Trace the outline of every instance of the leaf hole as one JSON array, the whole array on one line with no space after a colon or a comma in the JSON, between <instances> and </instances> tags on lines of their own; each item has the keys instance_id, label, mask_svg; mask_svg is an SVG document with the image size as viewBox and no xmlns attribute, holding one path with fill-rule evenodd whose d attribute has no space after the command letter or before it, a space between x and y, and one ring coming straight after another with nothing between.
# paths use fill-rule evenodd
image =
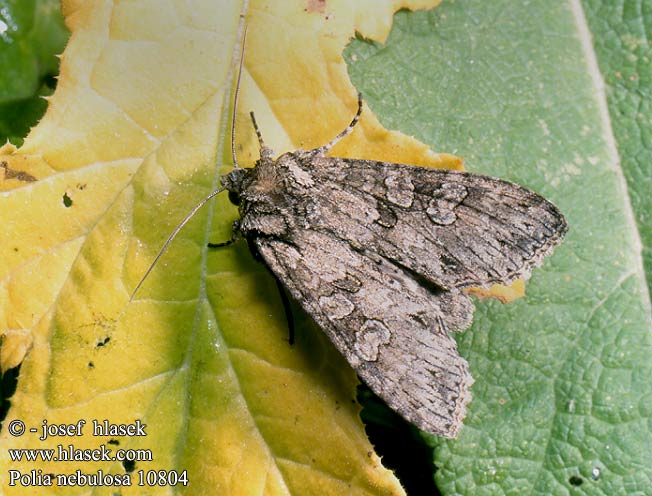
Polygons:
<instances>
[{"instance_id":1,"label":"leaf hole","mask_svg":"<svg viewBox=\"0 0 652 496\"><path fill-rule=\"evenodd\" d=\"M125 472L130 473L134 471L136 466L136 465L135 461L129 460L124 460L123 459L122 464L125 470Z\"/></svg>"},{"instance_id":2,"label":"leaf hole","mask_svg":"<svg viewBox=\"0 0 652 496\"><path fill-rule=\"evenodd\" d=\"M12 397L16 390L20 368L20 364L18 366L8 370L0 376L0 423L4 420L7 414L11 404L8 398Z\"/></svg>"},{"instance_id":3,"label":"leaf hole","mask_svg":"<svg viewBox=\"0 0 652 496\"><path fill-rule=\"evenodd\" d=\"M582 485L583 481L583 480L581 477L577 476L571 476L568 481L573 486L578 486Z\"/></svg>"}]
</instances>

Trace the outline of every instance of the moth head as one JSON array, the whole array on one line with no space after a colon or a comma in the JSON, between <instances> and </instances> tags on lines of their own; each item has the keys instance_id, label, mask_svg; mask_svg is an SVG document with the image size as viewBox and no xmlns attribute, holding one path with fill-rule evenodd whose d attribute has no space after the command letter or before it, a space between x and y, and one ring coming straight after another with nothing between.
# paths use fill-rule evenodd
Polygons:
<instances>
[{"instance_id":1,"label":"moth head","mask_svg":"<svg viewBox=\"0 0 652 496\"><path fill-rule=\"evenodd\" d=\"M251 169L236 168L229 173L221 177L222 186L227 190L229 199L234 205L238 206L241 202L241 196L244 186L245 180L250 173Z\"/></svg>"},{"instance_id":2,"label":"moth head","mask_svg":"<svg viewBox=\"0 0 652 496\"><path fill-rule=\"evenodd\" d=\"M274 160L262 158L256 164L254 168L243 168L235 169L221 179L223 188L227 190L230 201L241 209L241 214L250 211L252 207L258 211L274 211L279 200L280 189L282 185L274 167Z\"/></svg>"}]
</instances>

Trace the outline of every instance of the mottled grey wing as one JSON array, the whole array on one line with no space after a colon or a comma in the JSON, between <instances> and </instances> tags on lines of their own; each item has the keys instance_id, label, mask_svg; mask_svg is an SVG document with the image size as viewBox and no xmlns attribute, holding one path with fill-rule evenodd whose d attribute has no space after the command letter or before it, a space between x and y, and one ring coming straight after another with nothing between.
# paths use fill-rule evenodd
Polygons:
<instances>
[{"instance_id":1,"label":"mottled grey wing","mask_svg":"<svg viewBox=\"0 0 652 496\"><path fill-rule=\"evenodd\" d=\"M448 291L422 284L409 273L384 258L353 249L348 243L329 234L313 230L298 230L292 233L291 243L269 238L257 238L255 242L260 253L270 268L284 283L292 295L324 330L336 346L370 388L400 414L423 430L446 437L455 437L466 414L465 404L470 400L469 387L473 381L465 360L458 355L455 342L448 334L447 330L461 330L470 325L473 307L469 298L456 290Z\"/></svg>"},{"instance_id":2,"label":"mottled grey wing","mask_svg":"<svg viewBox=\"0 0 652 496\"><path fill-rule=\"evenodd\" d=\"M531 268L539 264L561 240L567 229L566 221L556 207L541 196L518 185L490 177L469 173L370 161L320 157L305 165L316 179L315 206L309 217L312 228L330 232L356 246L362 246L383 255L444 288L489 285L496 282L509 283L517 278L527 278Z\"/></svg>"}]
</instances>

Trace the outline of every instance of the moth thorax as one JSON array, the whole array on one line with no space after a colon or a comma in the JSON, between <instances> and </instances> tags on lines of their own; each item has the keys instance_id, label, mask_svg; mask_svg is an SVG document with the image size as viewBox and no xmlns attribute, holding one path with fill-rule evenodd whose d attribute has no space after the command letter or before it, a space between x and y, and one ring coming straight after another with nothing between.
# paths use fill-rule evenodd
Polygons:
<instances>
[{"instance_id":1,"label":"moth thorax","mask_svg":"<svg viewBox=\"0 0 652 496\"><path fill-rule=\"evenodd\" d=\"M285 175L287 187L291 188L295 194L307 193L312 188L316 185L311 174L303 168L301 167L301 163L296 153L287 153L280 157L277 162L277 168L280 174Z\"/></svg>"},{"instance_id":2,"label":"moth thorax","mask_svg":"<svg viewBox=\"0 0 652 496\"><path fill-rule=\"evenodd\" d=\"M251 192L262 193L270 193L282 187L282 181L279 176L275 160L268 158L261 158L256 165L253 174L253 179L248 188Z\"/></svg>"}]
</instances>

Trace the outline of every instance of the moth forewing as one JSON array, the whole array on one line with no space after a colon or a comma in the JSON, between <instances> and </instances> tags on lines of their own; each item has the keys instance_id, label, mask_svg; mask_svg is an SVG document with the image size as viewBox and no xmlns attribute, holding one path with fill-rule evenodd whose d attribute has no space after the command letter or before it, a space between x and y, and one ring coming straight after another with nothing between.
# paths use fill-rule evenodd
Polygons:
<instances>
[{"instance_id":1,"label":"moth forewing","mask_svg":"<svg viewBox=\"0 0 652 496\"><path fill-rule=\"evenodd\" d=\"M449 332L465 330L472 322L473 304L460 288L506 283L525 276L560 242L568 226L557 208L541 196L515 184L481 175L375 161L325 157L325 153L354 127L362 109L361 102L351 125L325 146L312 150L287 153L275 160L258 132L262 156L253 169L235 171L225 177L223 185L239 199L240 219L235 227L292 295L325 332L364 381L396 411L425 431L447 437L456 437L464 419L472 377Z\"/></svg>"}]
</instances>

